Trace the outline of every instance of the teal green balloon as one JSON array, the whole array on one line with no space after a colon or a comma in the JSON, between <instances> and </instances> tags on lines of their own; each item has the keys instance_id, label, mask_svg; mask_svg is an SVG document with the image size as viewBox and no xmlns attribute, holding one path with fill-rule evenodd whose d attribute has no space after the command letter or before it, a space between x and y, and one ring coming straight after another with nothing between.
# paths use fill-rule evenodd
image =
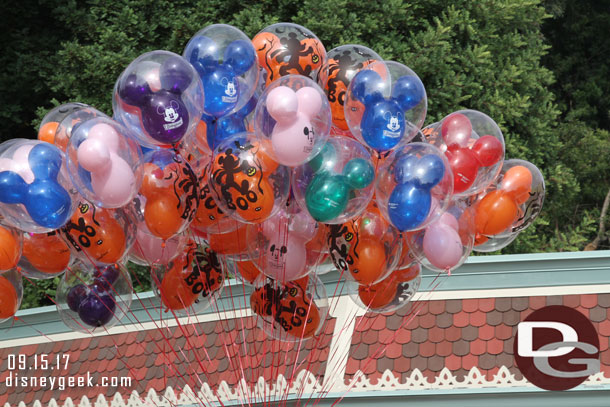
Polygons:
<instances>
[{"instance_id":1,"label":"teal green balloon","mask_svg":"<svg viewBox=\"0 0 610 407\"><path fill-rule=\"evenodd\" d=\"M343 174L346 178L349 185L355 189L362 189L368 187L373 181L375 177L374 169L371 163L362 158L354 158L347 162L343 170Z\"/></svg>"},{"instance_id":2,"label":"teal green balloon","mask_svg":"<svg viewBox=\"0 0 610 407\"><path fill-rule=\"evenodd\" d=\"M314 173L331 170L334 166L336 162L336 156L337 156L335 148L331 143L326 143L322 149L314 158L310 160L308 164Z\"/></svg>"},{"instance_id":3,"label":"teal green balloon","mask_svg":"<svg viewBox=\"0 0 610 407\"><path fill-rule=\"evenodd\" d=\"M328 222L340 216L345 210L349 201L350 187L347 183L345 176L326 173L322 173L315 176L307 188L306 193L305 200L307 208L310 214L316 221L323 222Z\"/></svg>"}]
</instances>

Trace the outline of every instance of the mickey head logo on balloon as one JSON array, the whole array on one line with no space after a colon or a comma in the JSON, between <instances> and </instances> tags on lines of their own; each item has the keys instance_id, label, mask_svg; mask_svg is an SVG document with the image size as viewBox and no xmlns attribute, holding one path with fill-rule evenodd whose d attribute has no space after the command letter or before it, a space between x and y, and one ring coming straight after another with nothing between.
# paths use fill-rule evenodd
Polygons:
<instances>
[{"instance_id":1,"label":"mickey head logo on balloon","mask_svg":"<svg viewBox=\"0 0 610 407\"><path fill-rule=\"evenodd\" d=\"M350 129L357 139L379 153L393 149L401 143L410 141L415 135L425 119L427 105L426 92L423 84L417 75L408 67L393 61L371 63L354 76L350 83L346 96L344 111L345 118Z\"/></svg>"},{"instance_id":2,"label":"mickey head logo on balloon","mask_svg":"<svg viewBox=\"0 0 610 407\"><path fill-rule=\"evenodd\" d=\"M65 224L72 214L74 206L70 183L66 172L62 168L64 164L64 155L58 148L45 142L20 139L14 139L0 144L0 206L6 222L22 230L35 233L46 232L57 229Z\"/></svg>"},{"instance_id":3,"label":"mickey head logo on balloon","mask_svg":"<svg viewBox=\"0 0 610 407\"><path fill-rule=\"evenodd\" d=\"M379 170L376 186L376 198L380 209L393 226L400 231L407 231L421 229L439 217L447 207L453 190L452 176L447 160L437 147L423 143L411 143L393 152L386 160Z\"/></svg>"},{"instance_id":4,"label":"mickey head logo on balloon","mask_svg":"<svg viewBox=\"0 0 610 407\"><path fill-rule=\"evenodd\" d=\"M139 57L130 64L120 76L115 86L116 95L113 101L113 109L116 117L134 133L142 145L171 145L180 141L187 133L195 128L203 111L204 100L202 84L194 68L182 57L167 51L153 51Z\"/></svg>"},{"instance_id":5,"label":"mickey head logo on balloon","mask_svg":"<svg viewBox=\"0 0 610 407\"><path fill-rule=\"evenodd\" d=\"M258 74L258 68L254 47L246 35L234 27L221 24L216 24L207 27L200 31L190 40L185 49L183 55L194 67L202 81L205 94L205 101L204 110L207 115L218 118L241 108L251 98L255 88Z\"/></svg>"}]
</instances>

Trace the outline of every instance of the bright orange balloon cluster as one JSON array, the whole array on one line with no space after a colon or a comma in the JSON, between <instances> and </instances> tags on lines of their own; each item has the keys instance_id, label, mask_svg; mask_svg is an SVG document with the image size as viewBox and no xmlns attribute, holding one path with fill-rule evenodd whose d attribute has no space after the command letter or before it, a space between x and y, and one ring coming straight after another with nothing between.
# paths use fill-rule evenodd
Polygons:
<instances>
[{"instance_id":1,"label":"bright orange balloon cluster","mask_svg":"<svg viewBox=\"0 0 610 407\"><path fill-rule=\"evenodd\" d=\"M49 274L57 274L63 272L68 267L71 257L70 250L67 244L62 240L57 232L55 231L49 233L37 234L24 233L23 240L23 252L22 256L38 271Z\"/></svg>"},{"instance_id":2,"label":"bright orange balloon cluster","mask_svg":"<svg viewBox=\"0 0 610 407\"><path fill-rule=\"evenodd\" d=\"M21 251L21 246L19 241L11 229L0 226L0 271L6 271L15 267L20 259Z\"/></svg>"}]
</instances>

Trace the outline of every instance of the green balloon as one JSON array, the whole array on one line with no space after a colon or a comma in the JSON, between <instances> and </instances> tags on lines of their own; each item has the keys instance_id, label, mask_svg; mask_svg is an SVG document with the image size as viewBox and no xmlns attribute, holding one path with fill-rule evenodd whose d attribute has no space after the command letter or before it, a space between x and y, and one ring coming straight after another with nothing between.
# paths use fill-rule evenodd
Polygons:
<instances>
[{"instance_id":1,"label":"green balloon","mask_svg":"<svg viewBox=\"0 0 610 407\"><path fill-rule=\"evenodd\" d=\"M362 189L368 187L373 181L375 177L374 169L370 162L362 158L354 158L347 162L343 170L343 175L347 178L347 182L353 189Z\"/></svg>"},{"instance_id":2,"label":"green balloon","mask_svg":"<svg viewBox=\"0 0 610 407\"><path fill-rule=\"evenodd\" d=\"M349 200L350 186L348 185L344 176L340 175L325 173L321 173L315 176L307 188L305 199L308 210L311 216L317 221L322 222L326 222L336 218L342 214L345 210Z\"/></svg>"},{"instance_id":3,"label":"green balloon","mask_svg":"<svg viewBox=\"0 0 610 407\"><path fill-rule=\"evenodd\" d=\"M336 151L334 146L329 142L324 145L324 146L320 152L312 159L308 163L313 172L315 173L323 171L330 170L334 167L336 159Z\"/></svg>"}]
</instances>

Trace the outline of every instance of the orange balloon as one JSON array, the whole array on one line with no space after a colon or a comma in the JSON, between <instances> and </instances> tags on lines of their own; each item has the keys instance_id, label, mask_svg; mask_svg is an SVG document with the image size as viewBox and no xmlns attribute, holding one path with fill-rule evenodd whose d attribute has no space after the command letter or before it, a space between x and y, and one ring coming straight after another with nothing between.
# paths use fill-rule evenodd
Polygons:
<instances>
[{"instance_id":1,"label":"orange balloon","mask_svg":"<svg viewBox=\"0 0 610 407\"><path fill-rule=\"evenodd\" d=\"M326 225L318 222L318 227L314 236L311 240L306 243L306 249L313 252L318 253L323 252L327 252L327 242L328 230Z\"/></svg>"},{"instance_id":2,"label":"orange balloon","mask_svg":"<svg viewBox=\"0 0 610 407\"><path fill-rule=\"evenodd\" d=\"M410 281L415 279L421 272L421 267L417 264L413 264L412 266L398 270L393 271L391 275L386 279L393 279L397 283L401 283Z\"/></svg>"},{"instance_id":3,"label":"orange balloon","mask_svg":"<svg viewBox=\"0 0 610 407\"><path fill-rule=\"evenodd\" d=\"M68 267L71 257L69 247L59 236L56 232L51 232L46 234L36 234L24 233L23 242L23 257L34 267L41 272L51 274L56 274L62 272Z\"/></svg>"},{"instance_id":4,"label":"orange balloon","mask_svg":"<svg viewBox=\"0 0 610 407\"><path fill-rule=\"evenodd\" d=\"M518 205L525 203L528 199L531 191L531 187L533 179L532 175L529 169L524 166L516 166L509 169L504 176L501 185L501 189L510 195L515 200Z\"/></svg>"},{"instance_id":5,"label":"orange balloon","mask_svg":"<svg viewBox=\"0 0 610 407\"><path fill-rule=\"evenodd\" d=\"M318 307L307 292L307 288L309 281L309 276L289 282L282 288L280 304L276 319L290 336L308 338L314 336L320 324L320 312Z\"/></svg>"},{"instance_id":6,"label":"orange balloon","mask_svg":"<svg viewBox=\"0 0 610 407\"><path fill-rule=\"evenodd\" d=\"M20 259L21 249L19 241L10 229L0 226L0 271L6 271L15 267Z\"/></svg>"},{"instance_id":7,"label":"orange balloon","mask_svg":"<svg viewBox=\"0 0 610 407\"><path fill-rule=\"evenodd\" d=\"M67 237L73 245L88 255L92 260L108 264L118 262L124 255L126 248L126 238L124 230L122 226L114 216L112 210L102 208L98 208L87 202L81 201L78 206L78 209L64 228Z\"/></svg>"},{"instance_id":8,"label":"orange balloon","mask_svg":"<svg viewBox=\"0 0 610 407\"><path fill-rule=\"evenodd\" d=\"M485 236L480 234L476 234L475 237L474 245L477 246L483 244L489 240L489 238Z\"/></svg>"},{"instance_id":9,"label":"orange balloon","mask_svg":"<svg viewBox=\"0 0 610 407\"><path fill-rule=\"evenodd\" d=\"M387 278L378 283L369 286L361 285L359 286L358 291L359 296L364 305L372 309L380 309L390 304L395 299L398 289L398 283L392 279Z\"/></svg>"},{"instance_id":10,"label":"orange balloon","mask_svg":"<svg viewBox=\"0 0 610 407\"><path fill-rule=\"evenodd\" d=\"M187 261L186 256L182 256L173 262L172 266L169 270L163 277L160 288L160 294L162 302L168 309L175 310L185 309L193 305L197 299L198 293L194 293L192 287L188 285L186 281L191 273L187 265Z\"/></svg>"},{"instance_id":11,"label":"orange balloon","mask_svg":"<svg viewBox=\"0 0 610 407\"><path fill-rule=\"evenodd\" d=\"M244 225L233 231L221 234L209 234L207 239L210 246L210 249L217 253L227 255L233 255L242 254L247 252L247 243L246 226Z\"/></svg>"},{"instance_id":12,"label":"orange balloon","mask_svg":"<svg viewBox=\"0 0 610 407\"><path fill-rule=\"evenodd\" d=\"M517 219L519 214L519 208L511 196L507 193L501 190L494 190L486 195L482 200L477 203L475 215L475 221L476 233L489 236L498 234L510 227Z\"/></svg>"},{"instance_id":13,"label":"orange balloon","mask_svg":"<svg viewBox=\"0 0 610 407\"><path fill-rule=\"evenodd\" d=\"M12 283L4 276L0 276L0 321L14 316L17 311L18 307L18 295L16 290Z\"/></svg>"},{"instance_id":14,"label":"orange balloon","mask_svg":"<svg viewBox=\"0 0 610 407\"><path fill-rule=\"evenodd\" d=\"M386 261L386 255L383 243L378 238L370 237L361 237L357 243L351 245L349 252L354 262L349 267L352 277L359 283L363 285L368 285L372 284L381 278L384 270L384 265Z\"/></svg>"},{"instance_id":15,"label":"orange balloon","mask_svg":"<svg viewBox=\"0 0 610 407\"><path fill-rule=\"evenodd\" d=\"M176 209L179 204L179 200L173 195L157 196L156 199L147 200L144 212L144 219L147 227L152 234L162 239L166 240L177 234L180 230L183 224L183 220L179 213Z\"/></svg>"},{"instance_id":16,"label":"orange balloon","mask_svg":"<svg viewBox=\"0 0 610 407\"><path fill-rule=\"evenodd\" d=\"M144 163L143 168L143 177L142 184L140 188L140 194L144 195L147 198L152 198L157 195L163 195L171 193L173 189L173 182L170 178L169 182L166 178L166 172L155 164L153 163Z\"/></svg>"},{"instance_id":17,"label":"orange balloon","mask_svg":"<svg viewBox=\"0 0 610 407\"><path fill-rule=\"evenodd\" d=\"M256 279L260 276L261 272L252 261L240 261L236 262L237 270L245 281L251 284L253 284Z\"/></svg>"},{"instance_id":18,"label":"orange balloon","mask_svg":"<svg viewBox=\"0 0 610 407\"><path fill-rule=\"evenodd\" d=\"M198 178L200 188L199 205L193 221L194 226L206 229L224 219L228 216L219 208L214 199L208 181L208 176L209 166L206 166L201 172Z\"/></svg>"},{"instance_id":19,"label":"orange balloon","mask_svg":"<svg viewBox=\"0 0 610 407\"><path fill-rule=\"evenodd\" d=\"M55 144L55 136L60 123L55 122L48 122L40 127L38 134L38 138L39 140L47 142L51 144Z\"/></svg>"}]
</instances>

